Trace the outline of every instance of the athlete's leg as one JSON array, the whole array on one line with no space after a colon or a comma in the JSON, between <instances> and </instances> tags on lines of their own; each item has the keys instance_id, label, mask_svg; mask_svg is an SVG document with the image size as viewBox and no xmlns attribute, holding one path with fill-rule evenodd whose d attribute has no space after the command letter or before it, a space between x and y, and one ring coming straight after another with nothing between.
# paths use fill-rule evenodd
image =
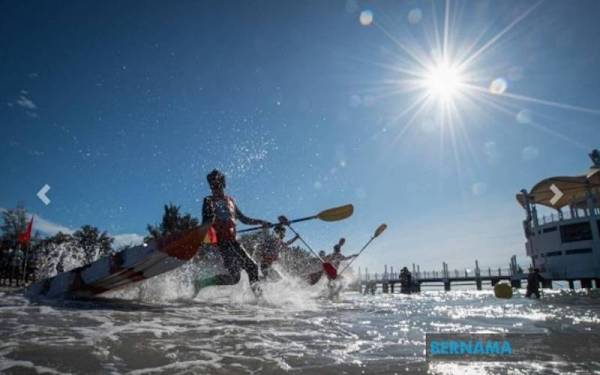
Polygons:
<instances>
[{"instance_id":1,"label":"athlete's leg","mask_svg":"<svg viewBox=\"0 0 600 375\"><path fill-rule=\"evenodd\" d=\"M271 262L267 262L267 263L263 262L262 264L261 262L261 271L263 275L263 279L266 279L272 281L278 281L282 279L283 278L281 274L275 269L272 267L272 263Z\"/></svg>"},{"instance_id":2,"label":"athlete's leg","mask_svg":"<svg viewBox=\"0 0 600 375\"><path fill-rule=\"evenodd\" d=\"M259 281L259 277L258 266L247 253L243 247L239 243L235 243L235 248L240 260L241 264L241 268L245 270L249 276L250 284L254 284L255 282Z\"/></svg>"},{"instance_id":3,"label":"athlete's leg","mask_svg":"<svg viewBox=\"0 0 600 375\"><path fill-rule=\"evenodd\" d=\"M262 262L260 266L260 268L262 275L263 279L267 279L269 276L270 268L270 264L263 262Z\"/></svg>"},{"instance_id":4,"label":"athlete's leg","mask_svg":"<svg viewBox=\"0 0 600 375\"><path fill-rule=\"evenodd\" d=\"M240 279L240 275L241 263L240 258L234 246L229 243L224 244L219 244L219 250L225 267L227 271L227 273L220 274L212 277L195 280L194 284L195 290L195 295L197 295L202 288L210 286L227 285L234 285L238 283Z\"/></svg>"}]
</instances>

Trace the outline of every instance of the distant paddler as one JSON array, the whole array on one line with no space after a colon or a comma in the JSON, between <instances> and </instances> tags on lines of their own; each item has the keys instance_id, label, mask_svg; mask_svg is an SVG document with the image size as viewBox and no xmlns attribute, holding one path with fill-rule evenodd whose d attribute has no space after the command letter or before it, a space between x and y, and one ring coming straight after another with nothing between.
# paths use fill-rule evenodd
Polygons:
<instances>
[{"instance_id":1,"label":"distant paddler","mask_svg":"<svg viewBox=\"0 0 600 375\"><path fill-rule=\"evenodd\" d=\"M312 248L292 226L291 224L311 220L317 219L328 222L343 220L351 216L354 209L352 204L346 204L346 205L330 208L322 211L314 215L296 219L288 220L281 216L279 224L285 225L289 230L293 232L299 241L314 255L314 259L319 263L322 270L329 278L334 279L337 277L337 269L329 262L323 259L323 257L315 252ZM243 229L238 233L264 229L264 226ZM268 226L273 226L273 224L269 224Z\"/></svg>"},{"instance_id":2,"label":"distant paddler","mask_svg":"<svg viewBox=\"0 0 600 375\"><path fill-rule=\"evenodd\" d=\"M331 263L336 269L338 269L342 261L349 260L354 258L358 256L358 254L348 255L350 256L344 256L341 252L342 247L345 243L345 238L341 237L338 242L338 243L333 246L333 252L327 256L324 250L319 252L319 257L327 262ZM318 271L310 273L308 276L309 283L312 285L316 284L324 273L322 269L319 269ZM328 279L335 279L329 275L328 275Z\"/></svg>"},{"instance_id":3,"label":"distant paddler","mask_svg":"<svg viewBox=\"0 0 600 375\"><path fill-rule=\"evenodd\" d=\"M341 263L341 262L352 259L358 256L358 254L354 254L345 256L341 253L342 246L344 245L346 240L343 237L339 239L338 243L333 246L333 252L329 255L324 258L332 263L338 269Z\"/></svg>"},{"instance_id":4,"label":"distant paddler","mask_svg":"<svg viewBox=\"0 0 600 375\"><path fill-rule=\"evenodd\" d=\"M534 295L539 299L540 297L539 283L546 280L540 275L538 267L534 269L529 267L529 273L527 277L527 281L526 296L528 298Z\"/></svg>"},{"instance_id":5,"label":"distant paddler","mask_svg":"<svg viewBox=\"0 0 600 375\"><path fill-rule=\"evenodd\" d=\"M401 287L401 293L405 294L409 294L411 293L412 283L412 275L411 273L405 265L401 270L399 275Z\"/></svg>"},{"instance_id":6,"label":"distant paddler","mask_svg":"<svg viewBox=\"0 0 600 375\"><path fill-rule=\"evenodd\" d=\"M268 229L264 229L266 233L258 251L258 255L261 272L264 278L272 280L278 280L282 277L277 271L272 268L273 263L278 260L280 253L300 238L296 235L288 241L284 241L286 234L286 226L289 221L285 216L279 216L279 223L273 227L273 235L270 234Z\"/></svg>"}]
</instances>

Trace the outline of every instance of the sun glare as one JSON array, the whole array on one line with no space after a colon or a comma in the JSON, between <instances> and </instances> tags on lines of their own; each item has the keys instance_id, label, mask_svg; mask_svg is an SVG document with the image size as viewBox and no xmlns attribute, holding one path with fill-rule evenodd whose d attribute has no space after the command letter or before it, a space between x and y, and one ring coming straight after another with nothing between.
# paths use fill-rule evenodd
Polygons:
<instances>
[{"instance_id":1,"label":"sun glare","mask_svg":"<svg viewBox=\"0 0 600 375\"><path fill-rule=\"evenodd\" d=\"M524 78L524 67L516 64L523 61L520 56L504 52L504 47L511 45L507 40L509 34L525 30L522 22L545 2L540 0L530 5L525 4L506 16L504 28L484 26L480 32L472 33L471 25L460 21L466 8L463 2L433 1L431 12L415 8L408 15L408 25L415 30L405 35L403 26L397 35L391 31L397 28L396 22L382 17L373 22L374 12L365 10L361 15L361 24L377 28L393 43L398 51L381 48L383 61L375 60L373 64L389 70L389 75L379 83L375 83L369 94L378 97L399 96L403 104L388 122L398 124L398 130L395 136L396 141L408 135L412 128L418 128L429 134L436 132L440 139L440 156L449 142L459 175L462 155L473 156L475 152L470 140L467 124L471 122L475 114L500 113L504 116L515 116L518 123L538 128L557 137L571 141L568 136L549 129L535 121L536 117L529 107L536 105L600 115L600 109L585 107L519 94L514 90L521 86L513 83ZM474 194L479 195L483 189L478 184ZM385 26L392 21L391 28Z\"/></svg>"},{"instance_id":2,"label":"sun glare","mask_svg":"<svg viewBox=\"0 0 600 375\"><path fill-rule=\"evenodd\" d=\"M458 69L448 64L443 63L432 67L428 72L425 78L425 86L429 94L432 96L447 100L454 98L459 92L463 81L460 73Z\"/></svg>"}]
</instances>

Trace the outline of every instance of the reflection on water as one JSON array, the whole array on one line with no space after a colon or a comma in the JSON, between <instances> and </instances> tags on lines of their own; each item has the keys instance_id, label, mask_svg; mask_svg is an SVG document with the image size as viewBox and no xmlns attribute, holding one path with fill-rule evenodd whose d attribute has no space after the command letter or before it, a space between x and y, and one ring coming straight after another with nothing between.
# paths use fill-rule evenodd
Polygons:
<instances>
[{"instance_id":1,"label":"reflection on water","mask_svg":"<svg viewBox=\"0 0 600 375\"><path fill-rule=\"evenodd\" d=\"M564 360L550 363L464 363L426 364L424 357L424 332L584 332L598 329L600 322L600 298L556 292L547 293L544 301L528 300L518 295L511 300L496 300L490 291L425 292L419 295L385 295L365 296L350 292L342 294L338 302L321 297L323 284L306 290L286 281L265 286L265 298L257 302L247 288L247 280L242 280L239 287L207 288L194 301L184 297L186 290L179 289L179 295L160 300L155 293L150 300L129 300L127 294L137 295L139 291L126 291L116 299L102 299L89 301L51 302L29 301L19 293L0 293L0 334L3 338L0 348L0 372L7 373L39 372L54 373L204 373L231 374L292 372L297 373L392 373L525 373L536 372L561 373L600 370L600 363L573 365Z\"/></svg>"}]
</instances>

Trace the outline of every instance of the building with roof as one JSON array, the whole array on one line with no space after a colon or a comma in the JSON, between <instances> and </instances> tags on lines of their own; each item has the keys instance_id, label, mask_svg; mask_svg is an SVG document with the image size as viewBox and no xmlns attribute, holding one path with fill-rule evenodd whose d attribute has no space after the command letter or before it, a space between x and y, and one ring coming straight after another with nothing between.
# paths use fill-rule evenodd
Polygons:
<instances>
[{"instance_id":1,"label":"building with roof","mask_svg":"<svg viewBox=\"0 0 600 375\"><path fill-rule=\"evenodd\" d=\"M531 258L533 267L538 268L543 276L550 280L581 280L582 287L591 287L591 281L596 279L596 287L600 284L600 151L594 150L589 155L593 163L589 170L577 176L563 176L546 178L536 184L528 191L524 189L515 197L526 212L526 219L522 222L526 239L526 252ZM551 208L552 214L542 217L538 216L538 205Z\"/></svg>"}]
</instances>

